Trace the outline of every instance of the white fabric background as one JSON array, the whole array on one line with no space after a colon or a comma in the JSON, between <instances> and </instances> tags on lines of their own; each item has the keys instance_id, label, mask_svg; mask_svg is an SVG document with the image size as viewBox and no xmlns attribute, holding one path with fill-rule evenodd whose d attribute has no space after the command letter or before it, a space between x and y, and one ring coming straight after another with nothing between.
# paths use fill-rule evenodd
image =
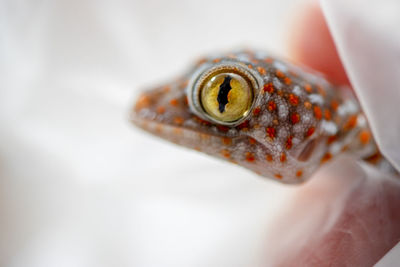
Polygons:
<instances>
[{"instance_id":1,"label":"white fabric background","mask_svg":"<svg viewBox=\"0 0 400 267\"><path fill-rule=\"evenodd\" d=\"M248 45L277 50L284 17L292 1L250 1L244 2L220 1L44 1L8 1L2 3L3 58L0 114L1 118L1 216L4 226L1 230L1 266L249 266L263 258L261 245L264 228L277 206L270 204L285 198L279 191L289 190L274 183L264 181L246 171L155 139L133 128L127 120L129 110L136 92L177 74L203 53L237 46Z\"/></svg>"},{"instance_id":2,"label":"white fabric background","mask_svg":"<svg viewBox=\"0 0 400 267\"><path fill-rule=\"evenodd\" d=\"M276 1L151 1L131 1L51 0L31 1L1 1L0 12L1 41L0 142L0 266L245 266L265 265L266 230L277 212L285 204L294 188L263 180L242 169L169 144L149 136L132 127L127 120L129 109L138 90L169 78L183 69L197 56L209 51L247 45L280 53L285 19L293 11L294 0Z\"/></svg>"}]
</instances>

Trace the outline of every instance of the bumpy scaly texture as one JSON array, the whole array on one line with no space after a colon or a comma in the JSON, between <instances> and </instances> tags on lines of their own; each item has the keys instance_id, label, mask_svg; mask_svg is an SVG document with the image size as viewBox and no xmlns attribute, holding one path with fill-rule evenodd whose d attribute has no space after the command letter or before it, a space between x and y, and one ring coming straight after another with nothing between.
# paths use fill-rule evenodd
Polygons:
<instances>
[{"instance_id":1,"label":"bumpy scaly texture","mask_svg":"<svg viewBox=\"0 0 400 267\"><path fill-rule=\"evenodd\" d=\"M334 87L319 74L277 59L265 53L256 51L240 51L232 53L212 55L202 59L183 76L165 85L143 93L137 101L132 114L132 121L140 127L156 135L173 142L240 165L261 175L287 183L298 183L308 179L317 168L341 152L349 151L358 157L390 169L389 165L381 156L368 128L367 122L350 90ZM191 93L190 81L197 78L199 69L207 69L219 64L229 64L231 63L240 64L258 77L263 83L255 91L254 101L248 117L239 125L231 127L208 121L197 116L188 101Z\"/></svg>"}]
</instances>

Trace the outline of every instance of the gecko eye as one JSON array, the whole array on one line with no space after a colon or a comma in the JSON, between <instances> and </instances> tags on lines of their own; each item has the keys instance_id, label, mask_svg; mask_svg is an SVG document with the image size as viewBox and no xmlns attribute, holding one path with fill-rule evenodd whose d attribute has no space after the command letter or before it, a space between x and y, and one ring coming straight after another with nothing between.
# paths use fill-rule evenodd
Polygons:
<instances>
[{"instance_id":1,"label":"gecko eye","mask_svg":"<svg viewBox=\"0 0 400 267\"><path fill-rule=\"evenodd\" d=\"M246 80L245 78L237 74L227 72L229 73L221 73L210 76L210 78L205 81L202 88L200 88L201 93L200 98L201 104L205 111L212 117L220 121L229 122L235 121L246 115L252 104L253 94L251 86Z\"/></svg>"},{"instance_id":2,"label":"gecko eye","mask_svg":"<svg viewBox=\"0 0 400 267\"><path fill-rule=\"evenodd\" d=\"M198 105L202 112L205 113L207 118L224 125L230 125L235 124L248 115L252 106L254 98L254 90L257 83L254 77L246 70L234 65L226 66L225 65L216 67L202 74L196 84L194 94L194 100Z\"/></svg>"}]
</instances>

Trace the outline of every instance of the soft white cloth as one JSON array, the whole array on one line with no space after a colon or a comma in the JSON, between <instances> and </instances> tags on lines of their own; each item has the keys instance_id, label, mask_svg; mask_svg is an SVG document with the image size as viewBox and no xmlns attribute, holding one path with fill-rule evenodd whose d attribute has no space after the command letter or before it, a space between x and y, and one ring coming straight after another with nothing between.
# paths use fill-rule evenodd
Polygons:
<instances>
[{"instance_id":1,"label":"soft white cloth","mask_svg":"<svg viewBox=\"0 0 400 267\"><path fill-rule=\"evenodd\" d=\"M375 137L383 154L400 170L400 144L399 140L400 132L400 103L400 4L399 0L377 1L372 0L368 1L358 0L348 1L344 0L332 1L322 0L322 7L346 71L356 92L369 121Z\"/></svg>"}]
</instances>

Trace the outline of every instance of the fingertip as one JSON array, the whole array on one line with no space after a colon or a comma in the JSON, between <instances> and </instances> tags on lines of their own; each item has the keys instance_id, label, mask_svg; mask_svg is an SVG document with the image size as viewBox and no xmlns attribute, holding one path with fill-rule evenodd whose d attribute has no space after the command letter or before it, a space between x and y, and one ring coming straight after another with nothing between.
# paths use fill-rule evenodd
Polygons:
<instances>
[{"instance_id":1,"label":"fingertip","mask_svg":"<svg viewBox=\"0 0 400 267\"><path fill-rule=\"evenodd\" d=\"M306 1L292 12L292 17L288 27L286 42L287 50L290 58L295 61L306 65L325 74L332 82L339 84L350 84L350 83L340 59L328 27L318 1L314 0L310 1Z\"/></svg>"}]
</instances>

